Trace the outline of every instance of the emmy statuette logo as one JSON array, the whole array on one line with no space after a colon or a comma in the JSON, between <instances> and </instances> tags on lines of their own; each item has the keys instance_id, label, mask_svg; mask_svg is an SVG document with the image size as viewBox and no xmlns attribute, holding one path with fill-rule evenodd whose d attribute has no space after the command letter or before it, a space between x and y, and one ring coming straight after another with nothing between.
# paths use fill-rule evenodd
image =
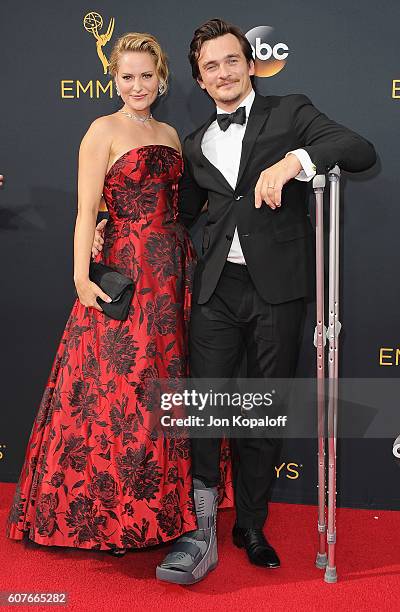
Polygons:
<instances>
[{"instance_id":1,"label":"emmy statuette logo","mask_svg":"<svg viewBox=\"0 0 400 612\"><path fill-rule=\"evenodd\" d=\"M103 67L103 73L107 75L107 69L109 64L108 60L103 51L103 47L110 41L114 30L115 22L114 18L111 18L105 34L99 34L99 29L101 30L103 26L103 18L98 12L88 12L83 19L83 25L86 31L94 36L96 43L96 50Z\"/></svg>"},{"instance_id":2,"label":"emmy statuette logo","mask_svg":"<svg viewBox=\"0 0 400 612\"><path fill-rule=\"evenodd\" d=\"M99 99L106 94L111 100L113 97L113 80L108 78L103 82L98 79L91 79L86 82L79 79L64 79L60 81L61 99L79 99L84 96ZM107 29L103 34L102 31L104 23L102 15L94 11L90 11L85 14L83 18L83 27L95 40L97 55L101 63L103 75L107 75L109 61L105 54L104 49L111 39L114 31L115 23L114 17L110 18ZM86 53L86 49L82 48L82 53Z\"/></svg>"}]
</instances>

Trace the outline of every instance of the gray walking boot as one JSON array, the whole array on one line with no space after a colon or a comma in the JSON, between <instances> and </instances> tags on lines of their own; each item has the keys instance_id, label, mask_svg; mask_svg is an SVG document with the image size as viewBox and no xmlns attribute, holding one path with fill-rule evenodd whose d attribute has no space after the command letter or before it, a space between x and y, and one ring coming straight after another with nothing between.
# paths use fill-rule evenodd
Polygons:
<instances>
[{"instance_id":1,"label":"gray walking boot","mask_svg":"<svg viewBox=\"0 0 400 612\"><path fill-rule=\"evenodd\" d=\"M194 491L194 499L198 528L181 536L175 543L170 551L162 562L156 569L156 577L161 580L181 584L193 584L203 579L218 564L218 558L216 534L216 520L218 496L217 488L207 488L199 479L193 479Z\"/></svg>"}]
</instances>

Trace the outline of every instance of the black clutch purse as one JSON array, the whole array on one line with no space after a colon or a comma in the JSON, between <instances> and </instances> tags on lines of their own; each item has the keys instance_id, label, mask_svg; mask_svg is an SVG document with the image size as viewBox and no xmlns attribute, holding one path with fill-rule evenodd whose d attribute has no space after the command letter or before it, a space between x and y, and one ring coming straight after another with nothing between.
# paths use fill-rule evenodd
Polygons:
<instances>
[{"instance_id":1,"label":"black clutch purse","mask_svg":"<svg viewBox=\"0 0 400 612\"><path fill-rule=\"evenodd\" d=\"M134 291L134 283L132 279L103 264L91 261L89 269L89 276L90 280L100 287L106 294L112 298L112 302L108 303L99 298L96 299L106 315L117 320L126 320L128 315L129 309Z\"/></svg>"}]
</instances>

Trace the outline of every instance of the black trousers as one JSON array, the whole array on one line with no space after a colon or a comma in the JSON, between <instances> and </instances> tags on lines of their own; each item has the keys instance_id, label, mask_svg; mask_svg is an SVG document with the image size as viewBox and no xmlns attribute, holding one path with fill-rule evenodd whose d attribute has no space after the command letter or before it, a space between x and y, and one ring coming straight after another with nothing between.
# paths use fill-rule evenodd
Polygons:
<instances>
[{"instance_id":1,"label":"black trousers","mask_svg":"<svg viewBox=\"0 0 400 612\"><path fill-rule=\"evenodd\" d=\"M247 359L247 378L290 378L294 376L305 317L305 298L279 304L271 304L264 301L256 291L246 266L227 262L214 293L206 305L193 304L191 317L189 347L190 373L193 378L232 378L235 374L245 348ZM268 509L268 498L282 444L281 439L239 438L232 441L235 502L238 526L245 528L260 528L264 524ZM200 479L208 486L216 486L220 479L219 465L221 440L209 438L192 438L192 475Z\"/></svg>"}]
</instances>

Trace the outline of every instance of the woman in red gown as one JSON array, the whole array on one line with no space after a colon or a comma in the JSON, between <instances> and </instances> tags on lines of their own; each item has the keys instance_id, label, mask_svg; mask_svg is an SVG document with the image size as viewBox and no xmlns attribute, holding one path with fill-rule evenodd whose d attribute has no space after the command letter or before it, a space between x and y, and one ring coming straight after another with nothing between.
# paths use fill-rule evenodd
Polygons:
<instances>
[{"instance_id":1,"label":"woman in red gown","mask_svg":"<svg viewBox=\"0 0 400 612\"><path fill-rule=\"evenodd\" d=\"M192 272L195 264L195 255L188 233L177 221L177 185L183 169L179 140L174 129L151 118L150 107L157 95L165 90L168 73L164 55L155 39L149 35L129 34L118 40L111 57L110 69L124 103L122 110L95 121L83 139L80 150L74 276L78 296L64 331L32 431L7 526L7 536L21 540L25 534L39 544L76 547L124 553L123 549L151 546L174 538L196 527L191 492L190 447L188 438L165 439L151 431L152 399L145 383L155 378L187 376L187 326L190 309ZM99 201L103 192L109 213L101 261L133 279L136 286L127 321L117 321L106 316L97 302L97 297L108 297L89 279L88 270Z\"/></svg>"}]
</instances>

